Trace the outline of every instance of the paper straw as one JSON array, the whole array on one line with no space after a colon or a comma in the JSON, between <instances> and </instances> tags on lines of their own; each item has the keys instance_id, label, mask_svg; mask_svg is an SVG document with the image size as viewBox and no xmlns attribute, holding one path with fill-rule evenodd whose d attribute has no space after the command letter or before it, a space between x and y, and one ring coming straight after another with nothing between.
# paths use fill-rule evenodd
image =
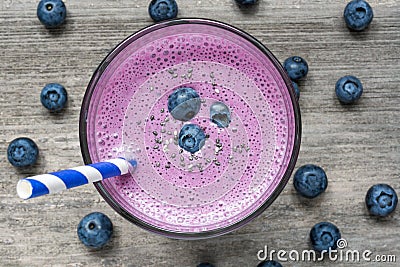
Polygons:
<instances>
[{"instance_id":1,"label":"paper straw","mask_svg":"<svg viewBox=\"0 0 400 267\"><path fill-rule=\"evenodd\" d=\"M113 177L123 175L129 173L129 169L136 167L137 163L135 160L128 161L122 158L117 158L101 162L87 165L51 173L25 178L20 180L17 185L17 193L20 198L24 199L28 199L44 195L57 193L67 189L99 181Z\"/></svg>"}]
</instances>

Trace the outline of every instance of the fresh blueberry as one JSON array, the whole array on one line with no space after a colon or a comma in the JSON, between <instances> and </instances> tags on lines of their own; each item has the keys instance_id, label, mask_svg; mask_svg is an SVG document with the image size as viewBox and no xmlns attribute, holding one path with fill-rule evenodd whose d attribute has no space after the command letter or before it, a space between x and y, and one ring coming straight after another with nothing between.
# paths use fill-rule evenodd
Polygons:
<instances>
[{"instance_id":1,"label":"fresh blueberry","mask_svg":"<svg viewBox=\"0 0 400 267\"><path fill-rule=\"evenodd\" d=\"M307 198L315 198L326 190L328 183L327 177L325 171L321 167L311 164L301 166L294 175L293 183L296 190L299 194Z\"/></svg>"},{"instance_id":2,"label":"fresh blueberry","mask_svg":"<svg viewBox=\"0 0 400 267\"><path fill-rule=\"evenodd\" d=\"M300 96L300 91L299 87L297 83L293 81L292 83L294 90L297 101L298 100Z\"/></svg>"},{"instance_id":3,"label":"fresh blueberry","mask_svg":"<svg viewBox=\"0 0 400 267\"><path fill-rule=\"evenodd\" d=\"M168 98L168 109L172 116L176 119L182 121L187 121L191 120L195 116L196 116L200 109L201 105L201 101L198 93L194 89L186 87L178 89L171 94Z\"/></svg>"},{"instance_id":4,"label":"fresh blueberry","mask_svg":"<svg viewBox=\"0 0 400 267\"><path fill-rule=\"evenodd\" d=\"M198 125L192 124L187 124L182 127L182 128L179 134L179 146L185 150L191 153L194 153L198 151L204 146L205 142L206 136L203 130Z\"/></svg>"},{"instance_id":5,"label":"fresh blueberry","mask_svg":"<svg viewBox=\"0 0 400 267\"><path fill-rule=\"evenodd\" d=\"M66 15L66 7L63 1L61 0L41 0L38 5L37 10L37 15L41 23L48 28L54 28L60 25L65 21Z\"/></svg>"},{"instance_id":6,"label":"fresh blueberry","mask_svg":"<svg viewBox=\"0 0 400 267\"><path fill-rule=\"evenodd\" d=\"M350 2L349 2L346 7L344 11L344 18L346 23L348 27L349 28L356 31L360 31L365 29L371 22L373 18L373 11L371 7L366 1L362 0L354 0Z\"/></svg>"},{"instance_id":7,"label":"fresh blueberry","mask_svg":"<svg viewBox=\"0 0 400 267\"><path fill-rule=\"evenodd\" d=\"M77 230L78 236L81 242L86 246L97 249L103 247L110 239L112 235L113 231L113 226L111 220L104 214L99 212L95 212L87 215L81 220L78 226Z\"/></svg>"},{"instance_id":8,"label":"fresh blueberry","mask_svg":"<svg viewBox=\"0 0 400 267\"><path fill-rule=\"evenodd\" d=\"M205 263L201 263L196 266L198 267L214 267L214 265L210 263L206 262Z\"/></svg>"},{"instance_id":9,"label":"fresh blueberry","mask_svg":"<svg viewBox=\"0 0 400 267\"><path fill-rule=\"evenodd\" d=\"M7 151L7 157L9 161L13 166L18 167L26 167L35 164L38 158L39 151L37 146L34 141L28 138L22 137L23 138L18 138L12 141L9 145Z\"/></svg>"},{"instance_id":10,"label":"fresh blueberry","mask_svg":"<svg viewBox=\"0 0 400 267\"><path fill-rule=\"evenodd\" d=\"M337 241L341 238L341 234L339 230L334 224L327 222L320 222L313 226L313 227L310 232L310 237L312 245L315 251L320 251L318 252L327 251L330 249L333 250L337 248Z\"/></svg>"},{"instance_id":11,"label":"fresh blueberry","mask_svg":"<svg viewBox=\"0 0 400 267\"><path fill-rule=\"evenodd\" d=\"M367 206L368 211L373 215L383 217L387 216L393 212L396 208L398 201L398 197L394 189L390 186L386 184L376 184L369 189L366 195L365 201Z\"/></svg>"},{"instance_id":12,"label":"fresh blueberry","mask_svg":"<svg viewBox=\"0 0 400 267\"><path fill-rule=\"evenodd\" d=\"M279 262L272 260L267 260L269 261L264 261L259 263L257 266L258 267L282 267L282 266Z\"/></svg>"},{"instance_id":13,"label":"fresh blueberry","mask_svg":"<svg viewBox=\"0 0 400 267\"><path fill-rule=\"evenodd\" d=\"M290 78L294 81L296 81L306 76L308 72L308 65L306 61L302 58L298 56L295 56L288 58L285 60L283 65Z\"/></svg>"},{"instance_id":14,"label":"fresh blueberry","mask_svg":"<svg viewBox=\"0 0 400 267\"><path fill-rule=\"evenodd\" d=\"M151 18L156 22L157 22L170 19L177 17L178 10L178 6L175 0L152 0L150 3L148 10Z\"/></svg>"},{"instance_id":15,"label":"fresh blueberry","mask_svg":"<svg viewBox=\"0 0 400 267\"><path fill-rule=\"evenodd\" d=\"M212 122L218 125L218 127L223 128L227 128L229 125L231 121L231 116L229 108L223 103L221 102L216 102L211 105L210 110L210 118Z\"/></svg>"},{"instance_id":16,"label":"fresh blueberry","mask_svg":"<svg viewBox=\"0 0 400 267\"><path fill-rule=\"evenodd\" d=\"M65 106L67 101L67 92L65 88L61 85L56 83L52 83L48 84L42 89L40 97L42 105L51 111L58 111L62 110Z\"/></svg>"},{"instance_id":17,"label":"fresh blueberry","mask_svg":"<svg viewBox=\"0 0 400 267\"><path fill-rule=\"evenodd\" d=\"M257 0L235 0L238 5L246 6L255 4L255 3L259 1Z\"/></svg>"},{"instance_id":18,"label":"fresh blueberry","mask_svg":"<svg viewBox=\"0 0 400 267\"><path fill-rule=\"evenodd\" d=\"M345 104L351 104L358 100L361 96L363 92L363 87L359 79L353 76L345 76L341 78L336 82L336 84L335 89L337 97L338 97L339 101Z\"/></svg>"}]
</instances>

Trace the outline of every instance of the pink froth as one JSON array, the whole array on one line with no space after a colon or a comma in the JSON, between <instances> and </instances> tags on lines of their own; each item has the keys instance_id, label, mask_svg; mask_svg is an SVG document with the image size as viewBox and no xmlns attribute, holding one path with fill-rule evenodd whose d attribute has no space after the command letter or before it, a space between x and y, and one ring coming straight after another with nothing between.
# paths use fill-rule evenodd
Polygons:
<instances>
[{"instance_id":1,"label":"pink froth","mask_svg":"<svg viewBox=\"0 0 400 267\"><path fill-rule=\"evenodd\" d=\"M133 216L154 227L173 232L197 232L210 231L234 224L254 213L272 194L283 177L292 155L295 135L295 118L290 96L285 83L271 60L249 42L229 36L223 36L209 32L202 24L198 33L185 33L177 28L175 34L150 41L141 47L127 48L121 52L104 73L104 77L96 86L103 91L93 96L99 102L89 110L88 123L89 150L93 159L101 160L117 156L126 151L134 155L139 164L135 173L131 176L120 177L103 182L103 186L120 206ZM195 123L204 128L209 137L204 148L193 156L179 149L175 137L184 123L174 120L168 112L167 103L168 95L181 86L190 86L198 92L202 100L202 107L198 115L188 123ZM232 122L227 129L219 128L209 120L209 106L216 101L221 101L231 108ZM216 155L217 138L223 147Z\"/></svg>"}]
</instances>

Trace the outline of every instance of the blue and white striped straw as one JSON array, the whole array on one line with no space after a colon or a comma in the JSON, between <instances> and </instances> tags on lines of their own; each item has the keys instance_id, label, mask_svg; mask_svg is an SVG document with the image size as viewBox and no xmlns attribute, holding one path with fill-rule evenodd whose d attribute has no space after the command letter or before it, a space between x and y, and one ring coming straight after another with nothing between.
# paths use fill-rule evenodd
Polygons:
<instances>
[{"instance_id":1,"label":"blue and white striped straw","mask_svg":"<svg viewBox=\"0 0 400 267\"><path fill-rule=\"evenodd\" d=\"M28 199L48 194L52 194L60 192L64 190L109 178L126 174L137 165L137 162L133 160L128 161L122 158L117 158L101 162L87 165L51 173L25 178L20 180L17 185L17 193L20 198L24 199Z\"/></svg>"}]
</instances>

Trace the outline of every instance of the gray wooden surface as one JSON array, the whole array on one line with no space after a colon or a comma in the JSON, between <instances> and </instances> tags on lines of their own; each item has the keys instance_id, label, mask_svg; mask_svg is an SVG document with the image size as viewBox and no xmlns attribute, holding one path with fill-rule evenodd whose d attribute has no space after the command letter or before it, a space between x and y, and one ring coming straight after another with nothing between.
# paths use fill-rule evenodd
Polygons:
<instances>
[{"instance_id":1,"label":"gray wooden surface","mask_svg":"<svg viewBox=\"0 0 400 267\"><path fill-rule=\"evenodd\" d=\"M370 250L377 254L391 254L397 256L397 264L361 262L353 266L400 266L400 236L399 209L392 217L380 220L368 216L364 203L365 193L372 184L380 182L390 183L400 194L399 170L400 156L400 2L396 0L370 0L376 16L368 31L353 34L345 26L342 13L347 1L297 0L260 0L259 6L247 11L240 11L233 0L179 0L179 17L201 17L217 19L240 27L262 41L282 61L288 56L299 55L309 60L310 70L307 79L300 83L303 126L302 146L297 166L307 163L318 164L326 170L329 180L328 191L316 200L307 201L296 195L291 181L273 205L257 219L239 230L219 238L199 241L177 241L150 234L129 223L113 211L101 198L92 185L55 195L22 202L16 195L15 186L20 177L52 171L82 164L78 135L78 116L85 89L95 68L113 47L130 34L152 23L147 14L148 1L108 0L67 0L68 22L59 29L50 31L41 26L36 16L37 0L0 0L0 257L0 266L194 266L201 261L212 261L217 267L232 266L255 266L258 262L256 253L267 245L271 249L300 250L309 249L308 232L314 224L321 221L335 222L348 242L349 249ZM101 211L110 216L115 226L115 234L111 243L102 251L89 251L78 241L75 228L83 216L92 211ZM13 138L27 136L36 141L40 149L40 159L34 167L18 171L9 164L6 158L7 145ZM40 105L39 92L47 82L58 82L65 85L69 93L69 107L59 115L50 114ZM340 106L334 94L334 85L337 79L346 74L358 76L364 84L365 92L360 102L353 106ZM333 266L330 261L316 263L304 262L286 262L283 266ZM337 262L334 266L346 266L350 263Z\"/></svg>"}]
</instances>

